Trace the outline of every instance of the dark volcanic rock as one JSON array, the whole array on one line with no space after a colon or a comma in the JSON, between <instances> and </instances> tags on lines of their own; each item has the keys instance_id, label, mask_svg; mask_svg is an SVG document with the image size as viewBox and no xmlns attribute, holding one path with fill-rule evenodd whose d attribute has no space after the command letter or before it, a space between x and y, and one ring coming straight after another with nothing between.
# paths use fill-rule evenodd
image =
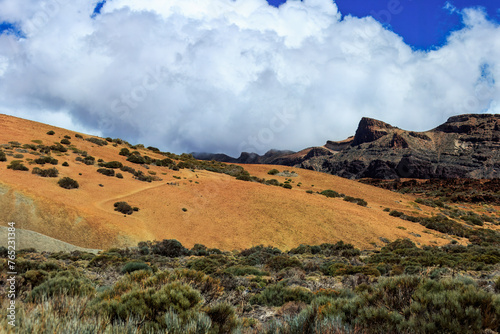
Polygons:
<instances>
[{"instance_id":1,"label":"dark volcanic rock","mask_svg":"<svg viewBox=\"0 0 500 334\"><path fill-rule=\"evenodd\" d=\"M468 114L451 117L443 124L432 130L423 132L405 131L378 120L363 118L360 122L355 136L339 142L328 141L325 146L306 149L296 153L284 151L271 151L262 156L244 154L234 162L278 164L299 167L329 173L348 178L378 178L383 179L416 178L428 179L433 178L460 178L491 179L500 177L500 114Z\"/></svg>"},{"instance_id":2,"label":"dark volcanic rock","mask_svg":"<svg viewBox=\"0 0 500 334\"><path fill-rule=\"evenodd\" d=\"M363 117L360 122L352 143L352 146L356 146L365 143L372 142L388 134L388 130L393 128L392 126L384 122L369 118Z\"/></svg>"}]
</instances>

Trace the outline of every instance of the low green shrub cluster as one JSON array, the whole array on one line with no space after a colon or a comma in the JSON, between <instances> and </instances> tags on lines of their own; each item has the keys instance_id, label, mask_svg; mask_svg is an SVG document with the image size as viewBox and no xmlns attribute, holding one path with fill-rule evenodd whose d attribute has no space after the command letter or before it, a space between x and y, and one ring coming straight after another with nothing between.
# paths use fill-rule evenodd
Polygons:
<instances>
[{"instance_id":1,"label":"low green shrub cluster","mask_svg":"<svg viewBox=\"0 0 500 334\"><path fill-rule=\"evenodd\" d=\"M108 176L112 177L115 176L115 172L114 169L103 168L99 168L98 170L97 168L97 172L102 174Z\"/></svg>"},{"instance_id":2,"label":"low green shrub cluster","mask_svg":"<svg viewBox=\"0 0 500 334\"><path fill-rule=\"evenodd\" d=\"M131 215L134 211L138 211L138 208L136 209L131 206L126 202L122 201L118 202L115 202L114 205L114 210L122 213L127 215Z\"/></svg>"},{"instance_id":3,"label":"low green shrub cluster","mask_svg":"<svg viewBox=\"0 0 500 334\"><path fill-rule=\"evenodd\" d=\"M59 173L57 169L55 168L43 169L36 167L35 166L32 170L32 174L34 174L38 175L42 177L58 177Z\"/></svg>"},{"instance_id":4,"label":"low green shrub cluster","mask_svg":"<svg viewBox=\"0 0 500 334\"><path fill-rule=\"evenodd\" d=\"M25 166L21 160L13 160L7 167L7 169L10 169L20 171L29 171L29 168Z\"/></svg>"},{"instance_id":5,"label":"low green shrub cluster","mask_svg":"<svg viewBox=\"0 0 500 334\"><path fill-rule=\"evenodd\" d=\"M124 165L120 162L116 161L112 161L108 162L104 162L98 163L99 166L104 168L108 168L115 169L122 168L123 166Z\"/></svg>"},{"instance_id":6,"label":"low green shrub cluster","mask_svg":"<svg viewBox=\"0 0 500 334\"><path fill-rule=\"evenodd\" d=\"M84 139L95 144L99 146L104 146L108 145L108 142L106 140L102 140L98 138L93 137L89 137L89 138Z\"/></svg>"},{"instance_id":7,"label":"low green shrub cluster","mask_svg":"<svg viewBox=\"0 0 500 334\"><path fill-rule=\"evenodd\" d=\"M6 155L5 152L4 153L1 149L0 151L0 162L3 162L7 161Z\"/></svg>"},{"instance_id":8,"label":"low green shrub cluster","mask_svg":"<svg viewBox=\"0 0 500 334\"><path fill-rule=\"evenodd\" d=\"M366 207L367 206L367 202L364 200L360 198L357 198L349 196L346 196L342 199L345 201L355 203L358 205Z\"/></svg>"},{"instance_id":9,"label":"low green shrub cluster","mask_svg":"<svg viewBox=\"0 0 500 334\"><path fill-rule=\"evenodd\" d=\"M75 189L79 188L79 183L75 180L68 177L64 177L58 181L58 185L63 188L68 189Z\"/></svg>"},{"instance_id":10,"label":"low green shrub cluster","mask_svg":"<svg viewBox=\"0 0 500 334\"><path fill-rule=\"evenodd\" d=\"M341 197L341 194L333 190L328 189L321 192L319 193L322 195L323 195L327 197L335 198L337 197Z\"/></svg>"},{"instance_id":11,"label":"low green shrub cluster","mask_svg":"<svg viewBox=\"0 0 500 334\"><path fill-rule=\"evenodd\" d=\"M57 165L58 164L58 160L49 156L44 156L46 157L40 157L34 160L35 163L38 164L42 165L47 164Z\"/></svg>"}]
</instances>

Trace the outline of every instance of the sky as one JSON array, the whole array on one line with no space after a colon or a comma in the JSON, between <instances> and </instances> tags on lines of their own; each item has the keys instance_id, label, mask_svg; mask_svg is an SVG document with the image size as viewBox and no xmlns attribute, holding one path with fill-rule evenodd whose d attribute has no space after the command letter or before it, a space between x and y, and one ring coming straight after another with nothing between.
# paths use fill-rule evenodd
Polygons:
<instances>
[{"instance_id":1,"label":"sky","mask_svg":"<svg viewBox=\"0 0 500 334\"><path fill-rule=\"evenodd\" d=\"M500 113L500 11L496 1L452 0L287 0L107 0L58 0L36 1L0 0L0 112L91 134L123 139L173 152L219 152L237 156L241 151L263 153L270 149L300 149L324 144L328 140L341 140L353 134L361 117L372 117L402 128L417 131L429 130L444 122L450 116L467 113Z\"/></svg>"}]
</instances>

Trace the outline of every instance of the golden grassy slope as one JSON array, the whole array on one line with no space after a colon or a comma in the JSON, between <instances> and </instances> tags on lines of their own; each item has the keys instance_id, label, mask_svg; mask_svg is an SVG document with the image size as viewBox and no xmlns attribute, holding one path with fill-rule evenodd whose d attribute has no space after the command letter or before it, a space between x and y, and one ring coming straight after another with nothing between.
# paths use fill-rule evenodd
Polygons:
<instances>
[{"instance_id":1,"label":"golden grassy slope","mask_svg":"<svg viewBox=\"0 0 500 334\"><path fill-rule=\"evenodd\" d=\"M58 156L60 177L68 176L80 182L80 189L66 190L57 185L58 178L42 178L27 172L7 170L8 162L0 162L0 225L6 226L8 221L15 220L19 228L30 230L83 247L94 248L105 248L113 246L134 245L139 241L172 238L180 240L187 248L199 243L223 249L240 249L259 244L270 244L287 250L302 243L315 244L342 240L363 248L372 248L374 243L382 246L381 237L391 240L407 237L421 244L443 244L449 241L437 232L423 233L425 227L390 216L382 210L387 207L401 211L414 212L413 197L392 192L338 177L307 170L265 165L242 165L252 175L284 181L285 177L266 175L271 168L286 169L297 173L291 190L257 183L241 181L226 175L197 170L172 171L164 167L151 166L149 170L157 173L164 180L148 183L133 179L131 174L123 172L124 180L96 173L96 167L74 161L77 155L69 151ZM45 145L51 145L69 134L73 145L93 156L108 161L116 160L147 173L147 169L126 161L118 152L124 145L102 147L74 137L75 132L0 114L0 145L13 141L29 145L34 140L42 140ZM320 191L332 189L344 194L365 199L369 207L362 207L338 198L333 199L317 194L307 194L306 190ZM113 203L122 200L141 210L127 217L114 211ZM423 206L418 214L429 215L434 210ZM164 158L149 151L139 149L143 154L155 158ZM50 136L45 133L51 129L57 134ZM28 152L23 158L37 158ZM63 161L70 163L69 167L60 166ZM422 235L415 238L410 232ZM176 181L180 185L168 185ZM172 176L182 177L180 181ZM30 169L35 166L26 164ZM301 181L301 187L296 186Z\"/></svg>"}]
</instances>

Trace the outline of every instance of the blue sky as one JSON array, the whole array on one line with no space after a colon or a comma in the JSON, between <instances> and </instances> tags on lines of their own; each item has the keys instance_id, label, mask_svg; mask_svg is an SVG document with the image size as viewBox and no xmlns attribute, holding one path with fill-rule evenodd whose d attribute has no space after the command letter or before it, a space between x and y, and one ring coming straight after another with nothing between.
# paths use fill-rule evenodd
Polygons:
<instances>
[{"instance_id":1,"label":"blue sky","mask_svg":"<svg viewBox=\"0 0 500 334\"><path fill-rule=\"evenodd\" d=\"M263 153L270 149L299 149L320 145L329 140L341 140L353 134L361 117L377 118L404 129L419 131L428 130L444 122L450 116L468 113L500 113L500 27L497 1L451 0L339 0L290 0L284 4L262 0L110 0L106 1L26 0L0 0L0 77L0 112L92 134L122 138L174 152L219 152L236 155L243 151Z\"/></svg>"},{"instance_id":2,"label":"blue sky","mask_svg":"<svg viewBox=\"0 0 500 334\"><path fill-rule=\"evenodd\" d=\"M350 15L358 17L372 16L380 22L389 26L391 30L403 37L405 42L417 49L427 50L442 46L450 32L461 29L464 25L458 12L450 10L450 5L454 7L459 11L469 7L479 7L485 10L490 18L496 21L500 20L499 1L495 0L335 0L340 12L344 15ZM281 0L268 0L268 3L274 6L279 6L287 1Z\"/></svg>"}]
</instances>

